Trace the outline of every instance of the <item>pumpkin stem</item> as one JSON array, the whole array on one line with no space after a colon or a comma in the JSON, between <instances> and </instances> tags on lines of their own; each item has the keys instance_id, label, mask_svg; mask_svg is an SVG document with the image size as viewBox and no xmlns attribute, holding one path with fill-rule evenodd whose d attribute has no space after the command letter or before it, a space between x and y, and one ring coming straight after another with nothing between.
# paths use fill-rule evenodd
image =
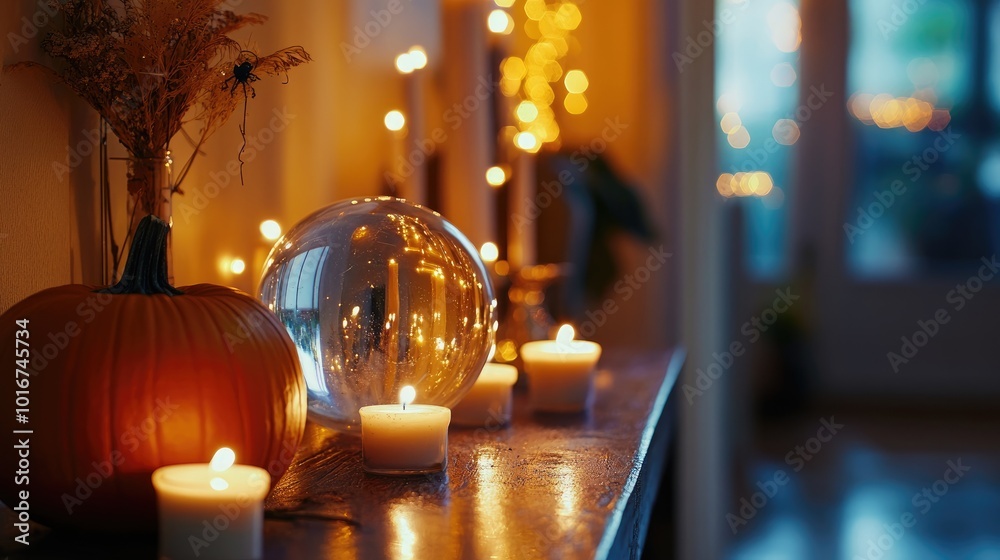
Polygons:
<instances>
[{"instance_id":1,"label":"pumpkin stem","mask_svg":"<svg viewBox=\"0 0 1000 560\"><path fill-rule=\"evenodd\" d=\"M117 294L133 294L152 295L156 294L179 295L184 293L169 284L166 257L167 239L170 229L167 223L153 215L148 215L139 222L130 249L121 280L117 284L97 291L98 293Z\"/></svg>"}]
</instances>

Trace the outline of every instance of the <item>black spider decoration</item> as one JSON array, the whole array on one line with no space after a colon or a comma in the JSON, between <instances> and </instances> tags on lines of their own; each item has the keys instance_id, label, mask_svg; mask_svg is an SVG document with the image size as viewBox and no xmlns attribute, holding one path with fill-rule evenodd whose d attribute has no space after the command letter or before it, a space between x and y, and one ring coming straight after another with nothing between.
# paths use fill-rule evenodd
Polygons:
<instances>
[{"instance_id":1,"label":"black spider decoration","mask_svg":"<svg viewBox=\"0 0 1000 560\"><path fill-rule=\"evenodd\" d=\"M238 157L240 165L240 174L241 184L244 184L243 169L244 162L241 158L247 145L246 132L247 104L248 104L247 89L249 87L250 94L249 98L255 98L256 94L252 84L260 79L253 71L256 66L259 62L257 55L251 51L244 50L240 52L240 56L249 55L253 56L254 62L250 62L249 58L238 64L234 64L232 76L226 79L223 84L223 89L229 87L230 94L234 94L238 86L242 86L244 100L243 121L240 125L239 128L243 141ZM232 81L231 88L228 84Z\"/></svg>"},{"instance_id":2,"label":"black spider decoration","mask_svg":"<svg viewBox=\"0 0 1000 560\"><path fill-rule=\"evenodd\" d=\"M224 83L224 87L228 86L230 81L234 81L230 89L230 93L234 93L237 87L242 85L245 96L248 85L250 89L250 98L255 98L256 94L252 84L260 79L257 75L253 73L254 64L248 61L245 61L237 65L234 65L232 75Z\"/></svg>"},{"instance_id":3,"label":"black spider decoration","mask_svg":"<svg viewBox=\"0 0 1000 560\"><path fill-rule=\"evenodd\" d=\"M264 75L275 75L286 74L284 83L288 84L287 73L288 69L311 60L309 55L300 45L282 49L261 58L254 52L250 50L241 50L233 66L232 75L225 79L221 87L224 92L227 88L231 95L235 95L237 88L242 87L244 101L243 120L239 128L243 141L239 154L241 185L243 181L243 164L242 156L247 145L246 128L248 100L256 97L256 93L252 84L261 78L254 72L259 72Z\"/></svg>"}]
</instances>

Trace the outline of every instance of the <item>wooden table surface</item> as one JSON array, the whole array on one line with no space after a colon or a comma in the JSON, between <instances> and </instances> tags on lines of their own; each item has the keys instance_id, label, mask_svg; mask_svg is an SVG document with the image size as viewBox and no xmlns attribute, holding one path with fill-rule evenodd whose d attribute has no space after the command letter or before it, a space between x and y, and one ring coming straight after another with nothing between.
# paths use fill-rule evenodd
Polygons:
<instances>
[{"instance_id":1,"label":"wooden table surface","mask_svg":"<svg viewBox=\"0 0 1000 560\"><path fill-rule=\"evenodd\" d=\"M404 478L364 474L361 465L360 439L331 432L310 423L293 465L268 499L265 538L265 559L436 559L576 559L637 557L664 466L669 436L675 429L673 415L663 413L680 398L674 391L683 360L683 351L640 355L608 352L597 378L597 399L589 415L534 415L527 409L526 395L515 393L514 418L509 428L450 429L447 473ZM86 539L33 530L35 543L27 549L11 547L10 510L5 509L0 516L5 537L0 552L15 558L155 558L155 543L104 538Z\"/></svg>"}]
</instances>

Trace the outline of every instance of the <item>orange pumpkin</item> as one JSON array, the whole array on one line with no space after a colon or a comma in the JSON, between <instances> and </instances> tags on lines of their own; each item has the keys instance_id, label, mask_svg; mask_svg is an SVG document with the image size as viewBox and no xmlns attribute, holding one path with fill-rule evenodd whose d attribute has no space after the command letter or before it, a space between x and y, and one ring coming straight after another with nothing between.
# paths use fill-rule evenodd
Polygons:
<instances>
[{"instance_id":1,"label":"orange pumpkin","mask_svg":"<svg viewBox=\"0 0 1000 560\"><path fill-rule=\"evenodd\" d=\"M14 372L17 394L3 399L5 474L0 479L0 500L12 508L27 501L29 519L51 526L103 531L155 530L156 504L150 477L153 469L170 464L209 461L220 446L234 449L238 462L268 469L273 485L286 470L302 437L306 416L306 390L294 346L281 323L260 302L232 288L203 284L174 290L166 281L164 251L168 229L162 221L147 216L137 232L121 283L102 292L77 284L43 290L17 304L0 317L0 364ZM19 423L16 408L22 408L28 423Z\"/></svg>"}]
</instances>

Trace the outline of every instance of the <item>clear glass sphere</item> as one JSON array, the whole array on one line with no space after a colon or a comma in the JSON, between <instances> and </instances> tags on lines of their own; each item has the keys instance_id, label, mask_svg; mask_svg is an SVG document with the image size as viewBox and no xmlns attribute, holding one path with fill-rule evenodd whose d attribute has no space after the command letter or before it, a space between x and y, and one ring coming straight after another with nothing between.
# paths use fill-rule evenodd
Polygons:
<instances>
[{"instance_id":1,"label":"clear glass sphere","mask_svg":"<svg viewBox=\"0 0 1000 560\"><path fill-rule=\"evenodd\" d=\"M281 319L295 343L308 388L310 418L323 425L349 432L360 432L360 406L398 403L401 388L409 385L416 389L415 403L455 406L475 381L494 342L497 325L497 305L487 272L471 242L440 214L396 198L382 197L341 201L312 214L281 237L267 258L259 298Z\"/></svg>"}]
</instances>

